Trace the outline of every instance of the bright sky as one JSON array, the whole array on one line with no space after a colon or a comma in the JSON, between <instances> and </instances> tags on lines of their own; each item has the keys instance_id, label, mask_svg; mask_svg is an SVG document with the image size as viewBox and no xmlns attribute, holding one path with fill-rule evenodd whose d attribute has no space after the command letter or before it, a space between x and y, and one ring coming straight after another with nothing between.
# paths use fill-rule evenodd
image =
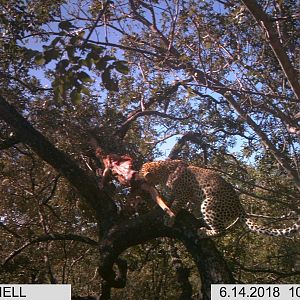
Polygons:
<instances>
[{"instance_id":1,"label":"bright sky","mask_svg":"<svg viewBox=\"0 0 300 300\"><path fill-rule=\"evenodd\" d=\"M169 138L165 141L158 144L159 149L164 153L160 159L166 158L176 142L180 135L176 135L178 136L173 136ZM50 87L51 83L46 77L45 79L45 74L43 69L31 69L31 74L37 77L42 83L46 87ZM41 51L43 50L42 45L36 38L29 38L28 41L28 45L31 49ZM107 38L110 43L118 43L120 36L111 30L108 29L107 34L108 32ZM54 22L43 27L46 31L58 32L58 23ZM241 149L242 141L239 139L235 146L232 150L232 152L237 152ZM63 6L62 13L67 19L71 18L66 11L71 7ZM100 36L103 42L105 41L105 29L104 27L100 29ZM96 36L95 30L91 36L91 40L95 40L95 41L99 40L99 34ZM48 69L53 69L57 63L51 62L45 67ZM122 51L118 50L115 55L121 59L122 59ZM218 11L222 10L219 4L216 4L216 10ZM88 12L83 10L82 11L82 17ZM83 22L82 24L79 22L75 25L80 26L84 26ZM95 82L95 86L100 84L98 80ZM86 30L85 38L90 31ZM99 32L99 29L96 30Z\"/></svg>"}]
</instances>

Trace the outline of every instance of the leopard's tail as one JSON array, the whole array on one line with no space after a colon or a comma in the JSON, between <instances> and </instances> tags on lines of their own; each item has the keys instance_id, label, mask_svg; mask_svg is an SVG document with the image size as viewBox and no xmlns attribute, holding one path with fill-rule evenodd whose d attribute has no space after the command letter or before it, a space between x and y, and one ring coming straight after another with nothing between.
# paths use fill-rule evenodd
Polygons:
<instances>
[{"instance_id":1,"label":"leopard's tail","mask_svg":"<svg viewBox=\"0 0 300 300\"><path fill-rule=\"evenodd\" d=\"M242 225L245 229L250 231L256 233L262 234L270 236L291 236L297 233L300 229L300 216L298 219L294 224L289 227L285 228L278 229L274 228L270 228L264 227L259 225L249 217L246 213L242 213L241 217L240 215L240 220Z\"/></svg>"}]
</instances>

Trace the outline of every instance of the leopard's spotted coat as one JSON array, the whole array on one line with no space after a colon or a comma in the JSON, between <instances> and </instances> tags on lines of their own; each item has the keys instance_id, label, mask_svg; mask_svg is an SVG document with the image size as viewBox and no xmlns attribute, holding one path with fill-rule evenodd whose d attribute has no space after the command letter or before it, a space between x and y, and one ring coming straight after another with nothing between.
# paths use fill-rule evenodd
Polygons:
<instances>
[{"instance_id":1,"label":"leopard's spotted coat","mask_svg":"<svg viewBox=\"0 0 300 300\"><path fill-rule=\"evenodd\" d=\"M173 201L167 204L175 214L181 209L186 209L193 213L196 217L202 216L204 220L210 229L204 228L199 229L199 236L213 236L218 235L224 232L229 224L231 224L238 218L243 226L253 232L259 233L271 236L289 236L297 232L300 228L300 218L293 226L282 229L265 228L255 223L247 214L244 210L240 202L239 198L232 185L225 181L217 172L210 169L200 167L190 166L180 160L165 160L145 163L140 170L140 175L145 179L147 183L153 186L161 185L169 188Z\"/></svg>"}]
</instances>

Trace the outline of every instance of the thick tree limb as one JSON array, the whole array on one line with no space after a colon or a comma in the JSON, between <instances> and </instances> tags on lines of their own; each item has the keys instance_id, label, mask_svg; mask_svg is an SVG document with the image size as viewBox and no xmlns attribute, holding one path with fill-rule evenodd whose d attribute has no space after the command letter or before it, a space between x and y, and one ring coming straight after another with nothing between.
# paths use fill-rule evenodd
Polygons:
<instances>
[{"instance_id":1,"label":"thick tree limb","mask_svg":"<svg viewBox=\"0 0 300 300\"><path fill-rule=\"evenodd\" d=\"M239 92L227 92L225 86L221 83L215 80L208 75L205 75L200 69L194 68L193 70L195 75L194 76L196 81L202 84L206 84L208 79L212 85L208 85L207 87L224 96L224 97L232 107L245 123L249 125L251 128L257 135L260 139L262 144L271 152L277 161L286 172L289 176L294 182L298 190L300 190L300 178L297 172L289 163L284 156L276 147L261 128L247 112L243 109L239 103L235 98L242 99L243 95ZM191 71L192 66L189 66L189 70ZM220 86L216 89L215 85Z\"/></svg>"},{"instance_id":2,"label":"thick tree limb","mask_svg":"<svg viewBox=\"0 0 300 300\"><path fill-rule=\"evenodd\" d=\"M94 179L90 177L87 173L71 160L71 158L57 148L28 122L22 115L0 95L0 118L4 120L14 131L22 142L30 146L37 154L41 158L48 163L55 169L69 180L69 181L77 190L94 212L98 220L105 216L107 218L116 216L116 209L114 203L107 197L103 191L100 191Z\"/></svg>"},{"instance_id":3,"label":"thick tree limb","mask_svg":"<svg viewBox=\"0 0 300 300\"><path fill-rule=\"evenodd\" d=\"M125 286L126 278L118 278L117 275L113 269L113 266L121 253L130 247L137 245L158 237L170 236L174 237L174 233L171 228L163 226L161 219L164 213L161 209L157 209L149 213L138 218L119 225L112 228L102 240L100 244L100 266L99 270L100 274L112 287L121 288Z\"/></svg>"},{"instance_id":4,"label":"thick tree limb","mask_svg":"<svg viewBox=\"0 0 300 300\"><path fill-rule=\"evenodd\" d=\"M182 210L177 215L175 222L175 226L184 230L184 234L180 234L180 239L192 256L197 267L201 278L203 299L210 299L210 288L212 283L235 283L235 280L224 259L222 254L217 249L214 243L211 239L199 239L197 233L197 229L205 224L199 224L199 221L189 212Z\"/></svg>"},{"instance_id":5,"label":"thick tree limb","mask_svg":"<svg viewBox=\"0 0 300 300\"><path fill-rule=\"evenodd\" d=\"M210 89L222 95L233 108L236 112L243 120L247 124L251 127L251 128L258 136L265 147L270 150L277 161L286 172L289 176L294 182L298 190L300 190L300 178L298 174L295 169L291 166L284 156L276 147L268 137L266 133L262 129L246 111L242 107L236 99L244 99L243 91L229 91L228 87L196 67L192 63L188 62L186 63L182 63L175 67L173 66L174 69L182 70L186 72L199 84L205 86ZM150 30L152 31L152 24L149 20L145 21L143 16L141 16L131 0L131 7L134 11L136 19L146 26ZM180 52L179 54L177 50L172 52L173 56L177 58L180 63L181 59ZM169 43L165 41L166 37L161 38L162 42L167 44ZM288 65L284 63L284 70L286 70ZM253 0L245 1L246 2L251 4ZM298 77L294 74L293 77L295 79ZM292 74L288 72L289 76L292 76ZM298 91L297 83L296 85L296 90ZM281 51L284 49L280 46Z\"/></svg>"},{"instance_id":6,"label":"thick tree limb","mask_svg":"<svg viewBox=\"0 0 300 300\"><path fill-rule=\"evenodd\" d=\"M5 140L0 142L0 150L4 150L14 146L14 145L18 144L20 140L15 136L11 136L13 137L10 137Z\"/></svg>"},{"instance_id":7,"label":"thick tree limb","mask_svg":"<svg viewBox=\"0 0 300 300\"><path fill-rule=\"evenodd\" d=\"M207 163L207 145L203 140L203 136L201 133L197 132L188 132L182 135L182 136L173 147L168 157L171 159L177 159L180 152L185 144L189 141L190 141L196 144L200 145L204 153L204 165L208 164Z\"/></svg>"},{"instance_id":8,"label":"thick tree limb","mask_svg":"<svg viewBox=\"0 0 300 300\"><path fill-rule=\"evenodd\" d=\"M272 20L263 10L255 0L244 0L242 1L251 13L260 26L266 31L269 41L269 43L273 51L293 90L299 101L300 99L300 85L298 79L299 77L293 66L290 61L288 56L276 33Z\"/></svg>"},{"instance_id":9,"label":"thick tree limb","mask_svg":"<svg viewBox=\"0 0 300 300\"><path fill-rule=\"evenodd\" d=\"M121 253L130 247L137 245L158 237L165 237L176 238L182 241L193 258L201 276L203 284L203 289L204 299L210 299L210 285L213 283L234 283L235 281L222 256L216 248L213 242L209 239L200 239L197 235L196 229L199 225L197 220L190 213L183 211L177 215L175 222L175 226L171 228L164 225L163 220L163 211L158 208L145 215L114 227L108 233L103 239L100 245L100 275L113 287L119 288L124 286L126 281L126 277L118 278L112 267Z\"/></svg>"},{"instance_id":10,"label":"thick tree limb","mask_svg":"<svg viewBox=\"0 0 300 300\"><path fill-rule=\"evenodd\" d=\"M210 287L211 283L221 282L226 283L235 282L231 274L226 265L226 263L218 252L211 240L207 239L199 240L196 231L192 227L198 222L189 215L179 226L173 228L163 225L163 218L164 212L159 208L147 214L135 219L129 220L121 224L117 224L114 207L108 198L106 198L104 193L97 188L97 184L65 154L56 148L39 132L30 125L28 121L21 116L4 98L0 96L0 118L4 120L15 132L20 138L22 142L29 145L40 157L51 165L60 173L66 177L70 182L86 200L90 207L96 211L96 215L100 218L111 220L102 232L99 249L100 256L99 267L100 275L106 280L108 285L112 287L125 287L127 271L124 261L119 259L119 255L130 247L150 240L159 237L165 237L178 238L184 243L188 250L192 255L202 277L204 299L209 299ZM116 263L118 267L118 274L113 269L113 265ZM15 251L21 251L30 245L22 245L23 248ZM57 239L61 238L66 239L66 236L61 237L57 236ZM42 241L42 237L36 242ZM117 225L112 227L112 223ZM44 237L45 240L50 237ZM95 245L96 241L91 243Z\"/></svg>"}]
</instances>

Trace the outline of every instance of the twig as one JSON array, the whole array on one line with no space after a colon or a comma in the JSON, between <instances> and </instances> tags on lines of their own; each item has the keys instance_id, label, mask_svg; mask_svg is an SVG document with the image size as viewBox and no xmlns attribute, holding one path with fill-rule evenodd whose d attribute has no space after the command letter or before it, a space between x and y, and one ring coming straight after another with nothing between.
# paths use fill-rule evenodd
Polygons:
<instances>
[{"instance_id":1,"label":"twig","mask_svg":"<svg viewBox=\"0 0 300 300\"><path fill-rule=\"evenodd\" d=\"M78 235L71 234L67 234L51 233L53 234L49 234L43 235L33 240L27 242L19 248L13 251L4 261L2 265L4 266L5 265L16 256L29 246L38 243L51 241L60 240L70 240L85 243L93 246L97 246L98 244L97 242L89 238L80 236Z\"/></svg>"},{"instance_id":2,"label":"twig","mask_svg":"<svg viewBox=\"0 0 300 300\"><path fill-rule=\"evenodd\" d=\"M112 1L108 0L104 5L103 9L99 12L99 14L90 31L87 37L86 38L83 42L82 46L84 49L84 47L89 40L98 23L106 11L108 7L108 6L111 2Z\"/></svg>"}]
</instances>

